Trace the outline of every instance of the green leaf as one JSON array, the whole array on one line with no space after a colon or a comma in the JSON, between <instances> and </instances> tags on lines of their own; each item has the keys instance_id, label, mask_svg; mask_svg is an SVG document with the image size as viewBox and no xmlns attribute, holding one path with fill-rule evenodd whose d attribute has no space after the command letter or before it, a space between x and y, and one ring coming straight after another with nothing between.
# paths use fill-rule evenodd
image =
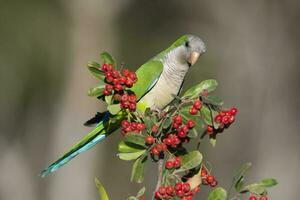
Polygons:
<instances>
[{"instance_id":1,"label":"green leaf","mask_svg":"<svg viewBox=\"0 0 300 200\"><path fill-rule=\"evenodd\" d=\"M90 72L97 78L103 81L105 80L105 76L104 72L100 69L100 64L96 62L89 62L87 66Z\"/></svg>"},{"instance_id":2,"label":"green leaf","mask_svg":"<svg viewBox=\"0 0 300 200\"><path fill-rule=\"evenodd\" d=\"M253 184L251 184L245 187L245 189L249 191L254 194L261 195L265 193L266 193L266 191L265 187L262 186L262 185L255 183Z\"/></svg>"},{"instance_id":3,"label":"green leaf","mask_svg":"<svg viewBox=\"0 0 300 200\"><path fill-rule=\"evenodd\" d=\"M127 160L132 160L136 159L142 155L147 151L145 150L141 150L136 152L130 153L119 153L118 155L121 160L125 160L129 161Z\"/></svg>"},{"instance_id":4,"label":"green leaf","mask_svg":"<svg viewBox=\"0 0 300 200\"><path fill-rule=\"evenodd\" d=\"M168 117L164 120L163 127L165 129L166 129L170 127L172 123L172 121L170 117Z\"/></svg>"},{"instance_id":5,"label":"green leaf","mask_svg":"<svg viewBox=\"0 0 300 200\"><path fill-rule=\"evenodd\" d=\"M140 134L134 133L127 133L124 139L125 142L131 143L142 146L143 147L148 147L145 144L145 136Z\"/></svg>"},{"instance_id":6,"label":"green leaf","mask_svg":"<svg viewBox=\"0 0 300 200\"><path fill-rule=\"evenodd\" d=\"M140 189L136 196L136 197L140 198L139 197L143 196L146 190L145 187L144 187Z\"/></svg>"},{"instance_id":7,"label":"green leaf","mask_svg":"<svg viewBox=\"0 0 300 200\"><path fill-rule=\"evenodd\" d=\"M277 180L272 178L269 178L261 180L258 184L264 187L272 187L278 184Z\"/></svg>"},{"instance_id":8,"label":"green leaf","mask_svg":"<svg viewBox=\"0 0 300 200\"><path fill-rule=\"evenodd\" d=\"M118 148L119 152L124 153L132 153L137 152L144 149L145 148L138 145L135 145L135 144L122 141L121 141L118 146Z\"/></svg>"},{"instance_id":9,"label":"green leaf","mask_svg":"<svg viewBox=\"0 0 300 200\"><path fill-rule=\"evenodd\" d=\"M200 110L200 113L205 123L212 126L212 121L214 116L212 115L215 115L211 112L213 112L213 110L208 108L208 106L204 105L203 105Z\"/></svg>"},{"instance_id":10,"label":"green leaf","mask_svg":"<svg viewBox=\"0 0 300 200\"><path fill-rule=\"evenodd\" d=\"M119 112L121 109L120 104L111 104L110 106L109 104L107 108L108 110L111 114L116 115L118 112L119 114Z\"/></svg>"},{"instance_id":11,"label":"green leaf","mask_svg":"<svg viewBox=\"0 0 300 200\"><path fill-rule=\"evenodd\" d=\"M99 96L103 95L103 92L105 88L105 85L103 84L100 85L92 88L91 87L88 91L88 96Z\"/></svg>"},{"instance_id":12,"label":"green leaf","mask_svg":"<svg viewBox=\"0 0 300 200\"><path fill-rule=\"evenodd\" d=\"M198 129L194 128L188 132L188 137L191 138L197 138L198 134L197 130Z\"/></svg>"},{"instance_id":13,"label":"green leaf","mask_svg":"<svg viewBox=\"0 0 300 200\"><path fill-rule=\"evenodd\" d=\"M240 176L242 177L236 182L234 186L237 192L238 192L242 191L244 184L244 176Z\"/></svg>"},{"instance_id":14,"label":"green leaf","mask_svg":"<svg viewBox=\"0 0 300 200\"><path fill-rule=\"evenodd\" d=\"M109 200L108 196L103 186L97 178L95 178L95 183L98 190L99 194L101 198L101 200Z\"/></svg>"},{"instance_id":15,"label":"green leaf","mask_svg":"<svg viewBox=\"0 0 300 200\"><path fill-rule=\"evenodd\" d=\"M227 194L226 190L222 189L224 188L219 187L215 189L209 193L208 200L226 200L227 198Z\"/></svg>"},{"instance_id":16,"label":"green leaf","mask_svg":"<svg viewBox=\"0 0 300 200\"><path fill-rule=\"evenodd\" d=\"M112 102L112 97L114 96L110 95L109 96L105 96L105 101L109 106Z\"/></svg>"},{"instance_id":17,"label":"green leaf","mask_svg":"<svg viewBox=\"0 0 300 200\"><path fill-rule=\"evenodd\" d=\"M233 178L233 184L236 191L239 192L243 190L244 182L244 177L246 172L251 168L252 164L249 162L244 164L243 164L241 168L236 172Z\"/></svg>"},{"instance_id":18,"label":"green leaf","mask_svg":"<svg viewBox=\"0 0 300 200\"><path fill-rule=\"evenodd\" d=\"M211 92L215 90L218 84L216 80L212 79L208 80L203 81L197 85L194 86L188 90L184 93L183 97L195 98L199 96L204 90L208 90L206 91Z\"/></svg>"},{"instance_id":19,"label":"green leaf","mask_svg":"<svg viewBox=\"0 0 300 200\"><path fill-rule=\"evenodd\" d=\"M104 63L110 64L114 65L115 63L115 61L111 55L107 52L104 52L100 54L100 56Z\"/></svg>"},{"instance_id":20,"label":"green leaf","mask_svg":"<svg viewBox=\"0 0 300 200\"><path fill-rule=\"evenodd\" d=\"M146 164L147 157L141 157L137 159L134 163L132 169L131 177L131 181L134 181L138 183L142 183L144 179L145 164Z\"/></svg>"},{"instance_id":21,"label":"green leaf","mask_svg":"<svg viewBox=\"0 0 300 200\"><path fill-rule=\"evenodd\" d=\"M222 99L216 96L206 96L202 98L204 99L203 100L207 103L217 106L222 106L224 104L222 100L220 100Z\"/></svg>"},{"instance_id":22,"label":"green leaf","mask_svg":"<svg viewBox=\"0 0 300 200\"><path fill-rule=\"evenodd\" d=\"M193 151L183 156L182 157L182 162L181 167L176 171L179 172L189 170L194 168L200 165L202 161L202 154L198 151Z\"/></svg>"}]
</instances>

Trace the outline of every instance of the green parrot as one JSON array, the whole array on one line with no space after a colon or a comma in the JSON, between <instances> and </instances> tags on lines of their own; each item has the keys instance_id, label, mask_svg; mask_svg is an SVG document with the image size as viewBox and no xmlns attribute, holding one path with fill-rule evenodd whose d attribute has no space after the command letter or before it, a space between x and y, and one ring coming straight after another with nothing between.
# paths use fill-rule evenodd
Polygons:
<instances>
[{"instance_id":1,"label":"green parrot","mask_svg":"<svg viewBox=\"0 0 300 200\"><path fill-rule=\"evenodd\" d=\"M178 39L169 47L151 59L140 67L136 72L138 79L136 83L131 89L136 95L138 103L136 108L143 112L149 107L149 108L161 110L163 109L174 100L174 95L178 95L182 87L185 76L191 66L195 64L199 57L201 55L206 51L206 47L203 41L199 37L192 35L184 35ZM109 135L120 127L121 122L126 116L123 111L113 116L107 111L98 116L96 114L96 119L89 120L89 122L97 122L96 127L90 132L79 142L72 147L72 148L56 161L48 167L42 171L40 175L43 177L55 171L79 154L85 152L104 139Z\"/></svg>"}]
</instances>

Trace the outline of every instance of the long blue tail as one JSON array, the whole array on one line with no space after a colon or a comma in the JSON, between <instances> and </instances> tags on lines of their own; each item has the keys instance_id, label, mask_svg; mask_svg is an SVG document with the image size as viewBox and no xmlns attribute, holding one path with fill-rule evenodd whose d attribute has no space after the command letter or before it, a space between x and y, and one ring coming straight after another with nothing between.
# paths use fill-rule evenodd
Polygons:
<instances>
[{"instance_id":1,"label":"long blue tail","mask_svg":"<svg viewBox=\"0 0 300 200\"><path fill-rule=\"evenodd\" d=\"M108 130L104 128L104 123L108 121L110 115L108 111L106 115L106 116L103 120L103 121L98 124L94 130L93 130L89 133L79 142L75 145L67 152L61 157L56 161L46 168L40 173L40 176L44 177L57 170L65 164L76 156L88 150L104 139L111 133L116 129L110 127L110 131L105 131Z\"/></svg>"}]
</instances>

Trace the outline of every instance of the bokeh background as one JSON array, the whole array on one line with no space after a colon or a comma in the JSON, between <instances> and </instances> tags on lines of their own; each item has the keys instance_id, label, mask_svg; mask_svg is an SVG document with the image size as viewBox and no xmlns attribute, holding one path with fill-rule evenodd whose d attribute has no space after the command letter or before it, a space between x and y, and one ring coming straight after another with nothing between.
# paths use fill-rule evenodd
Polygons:
<instances>
[{"instance_id":1,"label":"bokeh background","mask_svg":"<svg viewBox=\"0 0 300 200\"><path fill-rule=\"evenodd\" d=\"M115 134L104 142L77 158L57 172L43 179L38 176L39 171L60 155L90 130L81 124L97 111L103 109L103 105L95 99L86 96L87 89L95 84L96 80L90 75L85 66L89 60L99 60L99 52L106 50L131 69L135 69L183 34L192 33L201 37L207 45L208 51L188 73L184 89L205 79L216 78L220 84L217 93L223 97L228 106L236 105L240 110L237 122L224 135L220 136L216 148L206 145L201 150L207 155L206 159L212 163L220 185L228 188L234 171L244 162L252 161L253 167L249 174L249 182L264 177L276 177L280 184L270 192L270 200L298 199L300 184L299 179L299 122L300 30L299 26L300 12L300 0L262 0L242 1L192 0L188 1L176 0L121 0L117 1L101 0L30 0L22 1L1 1L0 14L0 184L0 200L34 200L99 199L93 180L95 176L101 180L113 200L124 199L131 194L135 194L141 186L129 182L131 163L118 160L116 156L119 134ZM149 164L145 185L148 189L148 198L156 180L156 168ZM206 199L200 195L196 199Z\"/></svg>"}]
</instances>

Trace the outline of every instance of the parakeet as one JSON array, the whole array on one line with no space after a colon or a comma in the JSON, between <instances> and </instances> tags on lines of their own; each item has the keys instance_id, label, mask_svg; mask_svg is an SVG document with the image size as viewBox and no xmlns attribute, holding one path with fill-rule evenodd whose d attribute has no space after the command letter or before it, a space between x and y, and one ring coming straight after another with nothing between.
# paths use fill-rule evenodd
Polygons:
<instances>
[{"instance_id":1,"label":"parakeet","mask_svg":"<svg viewBox=\"0 0 300 200\"><path fill-rule=\"evenodd\" d=\"M137 107L142 113L148 107L161 110L174 100L174 95L178 95L182 87L185 76L191 66L195 64L199 57L201 55L206 51L206 47L203 41L199 37L192 35L184 35L178 39L169 47L151 59L140 67L136 72L138 80L136 84L131 89L135 94L138 100ZM55 171L79 154L88 150L98 143L106 138L110 134L119 128L121 121L125 118L124 113L121 112L115 115L110 114L108 111L101 114L99 112L94 119L89 120L87 124L98 122L97 126L58 160L42 171L40 175L43 177Z\"/></svg>"}]
</instances>

